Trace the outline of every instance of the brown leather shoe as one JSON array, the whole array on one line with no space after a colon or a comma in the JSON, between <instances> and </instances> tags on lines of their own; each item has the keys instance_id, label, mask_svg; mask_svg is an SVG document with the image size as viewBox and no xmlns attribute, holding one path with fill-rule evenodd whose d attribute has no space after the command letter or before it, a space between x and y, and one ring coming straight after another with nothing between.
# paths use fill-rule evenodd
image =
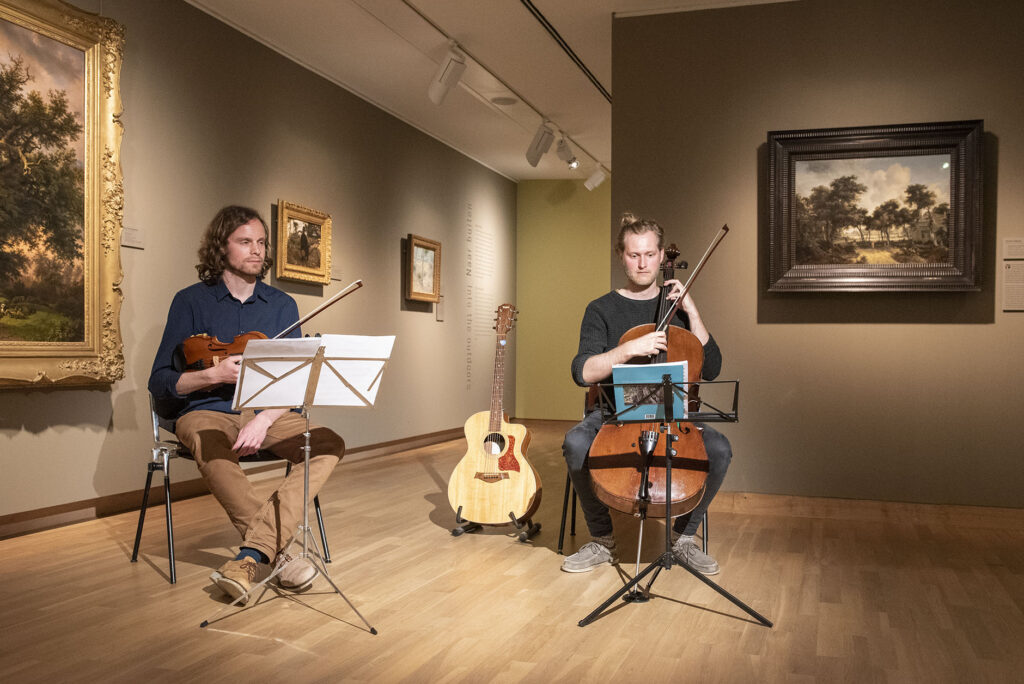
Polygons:
<instances>
[{"instance_id":1,"label":"brown leather shoe","mask_svg":"<svg viewBox=\"0 0 1024 684\"><path fill-rule=\"evenodd\" d=\"M254 585L258 583L269 574L269 566L257 562L251 558L246 557L239 560L231 560L227 562L211 574L210 579L214 584L233 599L237 599L247 593ZM247 595L241 604L247 603L248 597Z\"/></svg>"},{"instance_id":2,"label":"brown leather shoe","mask_svg":"<svg viewBox=\"0 0 1024 684\"><path fill-rule=\"evenodd\" d=\"M318 574L317 568L306 558L294 557L289 554L279 554L276 562L280 570L277 576L278 584L284 589L296 592L304 591L310 587Z\"/></svg>"}]
</instances>

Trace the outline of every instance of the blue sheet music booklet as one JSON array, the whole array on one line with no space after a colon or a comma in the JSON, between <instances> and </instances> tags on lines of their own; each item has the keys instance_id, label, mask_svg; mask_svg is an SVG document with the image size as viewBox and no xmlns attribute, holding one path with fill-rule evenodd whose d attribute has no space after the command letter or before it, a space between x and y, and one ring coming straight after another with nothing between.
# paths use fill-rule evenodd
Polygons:
<instances>
[{"instance_id":1,"label":"blue sheet music booklet","mask_svg":"<svg viewBox=\"0 0 1024 684\"><path fill-rule=\"evenodd\" d=\"M662 384L663 375L669 374L673 385L681 385L687 382L688 361L659 364L622 364L613 366L614 393L617 411L625 411L618 416L621 420L659 421L664 418L664 404ZM687 395L683 389L676 387L673 391L673 420L685 420L687 416ZM620 384L635 384L635 386L620 386Z\"/></svg>"}]
</instances>

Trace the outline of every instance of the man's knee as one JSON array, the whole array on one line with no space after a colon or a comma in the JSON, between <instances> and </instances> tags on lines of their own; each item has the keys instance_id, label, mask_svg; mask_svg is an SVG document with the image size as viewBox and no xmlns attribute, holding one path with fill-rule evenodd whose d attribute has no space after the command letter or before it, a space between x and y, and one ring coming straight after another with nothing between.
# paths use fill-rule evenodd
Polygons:
<instances>
[{"instance_id":1,"label":"man's knee","mask_svg":"<svg viewBox=\"0 0 1024 684\"><path fill-rule=\"evenodd\" d=\"M719 432L712 430L705 430L704 434L705 450L709 459L709 467L723 472L728 468L732 458L732 453L731 446L727 438Z\"/></svg>"},{"instance_id":2,"label":"man's knee","mask_svg":"<svg viewBox=\"0 0 1024 684\"><path fill-rule=\"evenodd\" d=\"M339 459L343 457L345 450L345 443L342 437L333 431L327 428L319 428L320 433L319 437L322 442L323 448L323 452L337 455Z\"/></svg>"},{"instance_id":3,"label":"man's knee","mask_svg":"<svg viewBox=\"0 0 1024 684\"><path fill-rule=\"evenodd\" d=\"M566 435L562 445L563 455L570 470L578 470L582 469L586 456L593 441L592 436L586 431L582 430L572 429Z\"/></svg>"}]
</instances>

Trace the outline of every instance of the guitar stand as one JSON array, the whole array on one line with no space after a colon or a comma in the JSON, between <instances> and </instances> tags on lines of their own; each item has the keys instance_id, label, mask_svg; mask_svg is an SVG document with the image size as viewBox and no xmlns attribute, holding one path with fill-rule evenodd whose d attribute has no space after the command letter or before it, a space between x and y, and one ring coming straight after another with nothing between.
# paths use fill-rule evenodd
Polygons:
<instances>
[{"instance_id":1,"label":"guitar stand","mask_svg":"<svg viewBox=\"0 0 1024 684\"><path fill-rule=\"evenodd\" d=\"M320 553L316 541L312 534L309 524L309 481L310 433L308 409L304 405L303 412L306 422L304 453L305 464L304 473L304 502L303 521L298 528L298 532L291 540L283 553L287 554L297 542L300 534L302 539L302 551L290 561L278 566L264 579L227 605L222 607L199 625L203 629L216 620L221 613L229 608L246 603L249 597L255 595L258 590L260 599L268 586L282 596L280 589L268 583L281 573L287 565L301 558L309 561L332 588L348 605L366 626L369 632L374 635L378 633L345 595L341 591L332 579L327 571L324 557ZM307 552L308 544L312 544L312 553Z\"/></svg>"},{"instance_id":2,"label":"guitar stand","mask_svg":"<svg viewBox=\"0 0 1024 684\"><path fill-rule=\"evenodd\" d=\"M516 518L514 512L510 511L509 516L511 524L518 530L518 537L520 542L525 543L540 531L541 527L541 523L533 523L532 519L528 517L522 519L522 521ZM456 521L459 525L451 530L452 536L460 536L465 533L469 533L481 529L483 525L480 523L468 521L461 517L462 506L460 506L456 513Z\"/></svg>"},{"instance_id":3,"label":"guitar stand","mask_svg":"<svg viewBox=\"0 0 1024 684\"><path fill-rule=\"evenodd\" d=\"M578 623L581 628L594 621L619 598L628 603L643 603L650 600L650 589L662 569L670 570L674 566L679 566L710 587L766 627L773 628L773 623L729 592L692 567L676 558L672 550L671 529L671 517L666 515L665 534L665 551L631 580ZM642 544L643 524L647 514L647 507L650 501L648 475L659 432L666 434L667 441L665 457L665 491L670 495L672 491L672 462L676 452L671 443L679 438L670 432L669 424L673 422L672 399L673 385L669 375L663 376L665 412L658 431L644 431L637 443L644 460L639 500L640 506L640 529L638 537L637 564L638 569ZM641 581L653 572L653 576L642 591L637 589ZM666 500L666 514L672 504Z\"/></svg>"}]
</instances>

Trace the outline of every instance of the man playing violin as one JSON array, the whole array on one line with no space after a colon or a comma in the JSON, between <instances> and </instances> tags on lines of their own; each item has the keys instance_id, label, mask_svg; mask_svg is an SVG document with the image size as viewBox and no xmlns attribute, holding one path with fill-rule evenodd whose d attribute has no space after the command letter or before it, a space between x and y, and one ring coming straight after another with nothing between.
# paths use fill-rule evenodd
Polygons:
<instances>
[{"instance_id":1,"label":"man playing violin","mask_svg":"<svg viewBox=\"0 0 1024 684\"><path fill-rule=\"evenodd\" d=\"M664 257L662 228L654 221L641 219L627 213L622 218L616 249L622 261L628 284L589 303L582 320L578 353L571 362L572 377L580 387L610 380L613 366L637 357L648 357L667 349L666 332L652 332L619 345L619 340L628 329L654 322L660 294L657 276ZM609 509L595 496L588 468L588 453L607 415L606 409L596 408L565 435L563 454L592 539L575 553L564 559L561 569L567 572L587 572L604 563L617 563L615 539ZM722 483L732 455L728 440L712 428L704 426L703 439L709 462L705 493L700 502L690 513L676 517L673 524L673 551L678 560L708 576L719 573L718 563L698 547L694 536L709 505ZM687 293L671 323L685 328L694 334L703 346L704 356L702 378L709 381L717 377L721 369L722 357L718 345L708 331L692 298ZM664 284L672 288L668 298L676 300L683 289L679 280L668 280Z\"/></svg>"},{"instance_id":2,"label":"man playing violin","mask_svg":"<svg viewBox=\"0 0 1024 684\"><path fill-rule=\"evenodd\" d=\"M173 358L185 338L204 333L226 342L253 330L272 338L298 320L297 304L288 294L261 282L273 262L268 254L269 229L256 210L230 205L219 211L206 229L199 251L199 282L178 292L173 299L148 383L160 416L176 420L175 433L194 456L202 477L242 537L239 554L210 575L212 582L235 599L243 595L278 563L282 568L276 579L283 588L300 591L310 587L318 571L305 558L292 558L281 551L295 532L303 514L305 421L298 412L282 409L238 413L231 408L242 357L229 355L205 370L179 372ZM316 495L344 454L344 441L325 427L311 427L309 482L310 498ZM269 451L293 464L291 472L268 498L258 496L239 464L239 458L261 450ZM298 327L288 336L300 337Z\"/></svg>"}]
</instances>

